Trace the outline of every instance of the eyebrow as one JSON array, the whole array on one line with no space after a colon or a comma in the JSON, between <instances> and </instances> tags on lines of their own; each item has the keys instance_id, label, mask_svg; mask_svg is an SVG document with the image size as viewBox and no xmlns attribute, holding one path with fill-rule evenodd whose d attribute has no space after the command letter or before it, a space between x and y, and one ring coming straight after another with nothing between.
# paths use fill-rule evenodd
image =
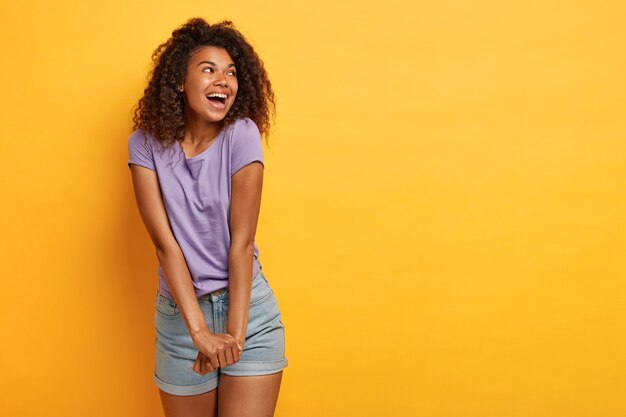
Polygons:
<instances>
[{"instance_id":1,"label":"eyebrow","mask_svg":"<svg viewBox=\"0 0 626 417\"><path fill-rule=\"evenodd\" d=\"M197 66L200 66L202 64L210 64L214 66L216 66L218 65L211 61L202 61L198 63ZM225 68L235 67L235 65L236 64L232 63Z\"/></svg>"}]
</instances>

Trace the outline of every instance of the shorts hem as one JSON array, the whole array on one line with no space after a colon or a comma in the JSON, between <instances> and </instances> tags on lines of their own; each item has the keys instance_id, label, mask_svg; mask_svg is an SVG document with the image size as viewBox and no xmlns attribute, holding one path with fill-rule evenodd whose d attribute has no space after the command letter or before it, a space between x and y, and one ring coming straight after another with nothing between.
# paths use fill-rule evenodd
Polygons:
<instances>
[{"instance_id":1,"label":"shorts hem","mask_svg":"<svg viewBox=\"0 0 626 417\"><path fill-rule=\"evenodd\" d=\"M261 362L255 361L240 361L230 366L220 370L221 374L232 376L249 376L273 374L281 371L288 366L288 361L286 357L282 359L274 361L265 361Z\"/></svg>"},{"instance_id":2,"label":"shorts hem","mask_svg":"<svg viewBox=\"0 0 626 417\"><path fill-rule=\"evenodd\" d=\"M183 386L169 384L165 382L158 378L155 374L153 379L158 388L159 388L165 392L173 395L186 396L202 394L217 388L218 384L218 377L199 385Z\"/></svg>"}]
</instances>

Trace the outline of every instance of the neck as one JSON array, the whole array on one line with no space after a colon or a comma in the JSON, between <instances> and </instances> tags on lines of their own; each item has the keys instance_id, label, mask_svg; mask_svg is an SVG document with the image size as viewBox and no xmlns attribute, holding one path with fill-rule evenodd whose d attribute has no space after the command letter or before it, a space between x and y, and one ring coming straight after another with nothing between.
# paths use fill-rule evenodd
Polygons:
<instances>
[{"instance_id":1,"label":"neck","mask_svg":"<svg viewBox=\"0 0 626 417\"><path fill-rule=\"evenodd\" d=\"M184 141L195 145L210 141L217 137L222 127L222 121L215 122L204 120L188 115L187 115L185 123L185 128L183 140Z\"/></svg>"}]
</instances>

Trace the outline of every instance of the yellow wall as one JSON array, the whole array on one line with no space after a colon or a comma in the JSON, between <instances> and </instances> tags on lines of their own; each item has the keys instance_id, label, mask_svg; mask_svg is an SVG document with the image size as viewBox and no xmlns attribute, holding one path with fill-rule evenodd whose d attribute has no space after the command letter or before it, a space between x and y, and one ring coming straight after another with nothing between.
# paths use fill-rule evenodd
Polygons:
<instances>
[{"instance_id":1,"label":"yellow wall","mask_svg":"<svg viewBox=\"0 0 626 417\"><path fill-rule=\"evenodd\" d=\"M152 50L189 17L201 16L212 22L228 17L247 35L266 63L278 97L278 120L266 151L265 187L257 239L266 276L276 291L286 328L288 367L285 372L276 416L605 417L626 416L626 324L626 124L626 7L620 2L397 1L235 2L118 1L2 2L0 17L2 46L0 123L1 247L0 410L6 416L159 416L162 410L152 381L154 344L153 311L157 258L137 211L126 161L131 109L142 93Z\"/></svg>"}]
</instances>

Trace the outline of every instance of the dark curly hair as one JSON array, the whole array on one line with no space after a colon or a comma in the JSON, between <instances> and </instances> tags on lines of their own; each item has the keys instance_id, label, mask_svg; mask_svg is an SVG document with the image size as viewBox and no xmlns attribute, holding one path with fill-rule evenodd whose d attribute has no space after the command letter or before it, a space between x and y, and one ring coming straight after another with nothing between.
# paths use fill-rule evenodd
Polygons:
<instances>
[{"instance_id":1,"label":"dark curly hair","mask_svg":"<svg viewBox=\"0 0 626 417\"><path fill-rule=\"evenodd\" d=\"M229 20L211 25L200 17L190 19L184 24L172 32L172 36L165 42L158 46L152 54L153 67L148 76L148 85L134 110L133 123L133 130L142 129L144 133L150 134L165 147L169 147L184 137L185 118L183 93L177 90L177 86L182 84L186 76L188 63L195 52L206 46L223 47L234 61L237 69L238 90L234 103L222 122L222 130L239 118L249 118L255 122L261 134L268 140L270 124L270 118L275 119L275 99L271 84L262 61L251 46Z\"/></svg>"}]
</instances>

